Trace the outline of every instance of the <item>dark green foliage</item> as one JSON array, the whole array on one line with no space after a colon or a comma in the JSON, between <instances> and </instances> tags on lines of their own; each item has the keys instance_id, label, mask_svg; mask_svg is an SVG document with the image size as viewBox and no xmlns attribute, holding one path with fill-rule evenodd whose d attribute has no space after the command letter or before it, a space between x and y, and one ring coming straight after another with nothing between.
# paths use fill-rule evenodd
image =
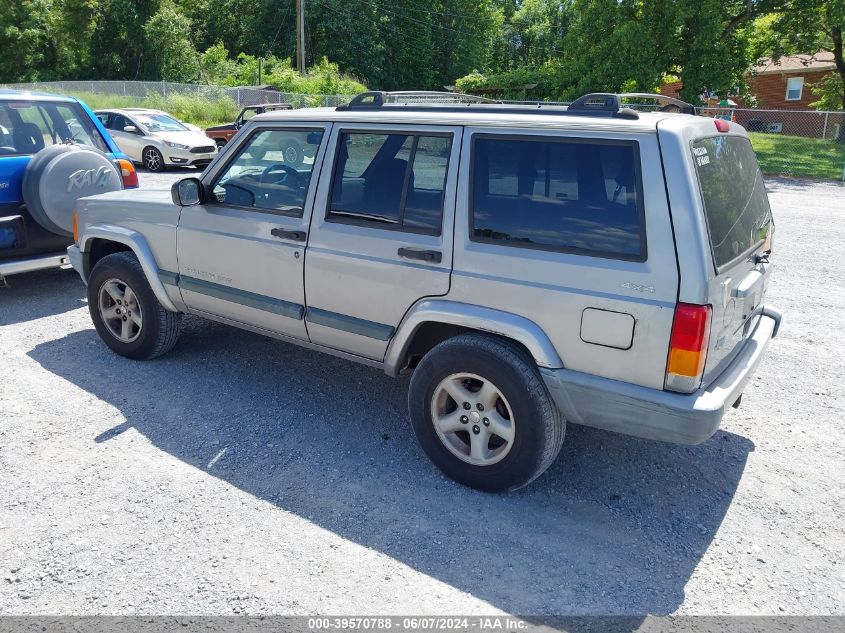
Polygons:
<instances>
[{"instance_id":1,"label":"dark green foliage","mask_svg":"<svg viewBox=\"0 0 845 633\"><path fill-rule=\"evenodd\" d=\"M447 85L507 98L566 100L590 91L655 90L668 75L684 81L683 98L696 103L704 91L725 95L743 91L744 73L759 57L820 50L841 51L845 0L424 0L306 0L305 53L311 76L302 79L292 70L295 47L295 0L16 0L0 11L0 82L66 79L145 79L238 85L258 83L258 59L262 59L262 81L294 91L353 92L365 84L374 88L443 90ZM815 87L822 107L843 107L845 60L835 78Z\"/></svg>"}]
</instances>

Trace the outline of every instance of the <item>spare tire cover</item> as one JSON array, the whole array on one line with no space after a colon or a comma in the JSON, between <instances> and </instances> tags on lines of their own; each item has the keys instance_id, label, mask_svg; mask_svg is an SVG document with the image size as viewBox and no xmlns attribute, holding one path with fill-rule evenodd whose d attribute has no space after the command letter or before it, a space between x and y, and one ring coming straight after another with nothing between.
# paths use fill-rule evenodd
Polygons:
<instances>
[{"instance_id":1,"label":"spare tire cover","mask_svg":"<svg viewBox=\"0 0 845 633\"><path fill-rule=\"evenodd\" d=\"M25 171L22 186L24 202L33 218L48 231L62 235L72 235L72 219L76 202L79 198L122 189L122 179L116 166L106 154L89 146L66 144L47 147L34 155Z\"/></svg>"}]
</instances>

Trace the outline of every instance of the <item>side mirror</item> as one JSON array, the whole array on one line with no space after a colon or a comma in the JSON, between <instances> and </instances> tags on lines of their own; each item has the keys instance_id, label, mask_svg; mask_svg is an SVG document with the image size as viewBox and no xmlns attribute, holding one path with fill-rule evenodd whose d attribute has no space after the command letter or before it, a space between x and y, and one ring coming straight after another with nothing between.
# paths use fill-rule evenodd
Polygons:
<instances>
[{"instance_id":1,"label":"side mirror","mask_svg":"<svg viewBox=\"0 0 845 633\"><path fill-rule=\"evenodd\" d=\"M171 194L174 204L181 206L194 206L200 204L202 200L202 192L203 188L199 179L191 177L175 182L171 188Z\"/></svg>"},{"instance_id":2,"label":"side mirror","mask_svg":"<svg viewBox=\"0 0 845 633\"><path fill-rule=\"evenodd\" d=\"M124 126L123 131L129 133L137 133L138 131L137 127L133 125L127 125L129 126Z\"/></svg>"}]
</instances>

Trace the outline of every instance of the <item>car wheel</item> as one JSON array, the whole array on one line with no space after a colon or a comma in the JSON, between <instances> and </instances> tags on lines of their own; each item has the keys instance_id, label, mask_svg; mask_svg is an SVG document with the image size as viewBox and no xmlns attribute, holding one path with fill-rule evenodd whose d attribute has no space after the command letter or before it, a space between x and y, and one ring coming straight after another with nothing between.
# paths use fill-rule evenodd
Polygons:
<instances>
[{"instance_id":1,"label":"car wheel","mask_svg":"<svg viewBox=\"0 0 845 633\"><path fill-rule=\"evenodd\" d=\"M409 393L409 410L413 429L425 453L449 477L470 487L490 491L513 490L528 484L547 469L559 452L565 429L565 423L550 396L533 360L524 350L511 342L487 335L467 334L444 341L426 354L413 373Z\"/></svg>"},{"instance_id":2,"label":"car wheel","mask_svg":"<svg viewBox=\"0 0 845 633\"><path fill-rule=\"evenodd\" d=\"M218 149L219 150L223 148L227 143L227 141L223 139L215 139L215 143Z\"/></svg>"},{"instance_id":3,"label":"car wheel","mask_svg":"<svg viewBox=\"0 0 845 633\"><path fill-rule=\"evenodd\" d=\"M147 360L166 354L175 344L178 337L181 314L166 310L157 300L134 253L124 251L108 255L97 262L92 271L87 288L89 311L94 325L101 339L115 352L123 356L138 360Z\"/></svg>"},{"instance_id":4,"label":"car wheel","mask_svg":"<svg viewBox=\"0 0 845 633\"><path fill-rule=\"evenodd\" d=\"M164 160L162 154L154 147L147 147L143 150L142 157L144 166L151 172L157 172L164 169Z\"/></svg>"}]
</instances>

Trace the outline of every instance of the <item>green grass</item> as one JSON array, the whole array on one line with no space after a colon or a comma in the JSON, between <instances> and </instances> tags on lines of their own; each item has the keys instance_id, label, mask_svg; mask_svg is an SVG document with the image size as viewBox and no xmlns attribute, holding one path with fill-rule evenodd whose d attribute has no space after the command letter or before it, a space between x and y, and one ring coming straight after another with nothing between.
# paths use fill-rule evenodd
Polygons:
<instances>
[{"instance_id":1,"label":"green grass","mask_svg":"<svg viewBox=\"0 0 845 633\"><path fill-rule=\"evenodd\" d=\"M836 143L831 140L751 132L749 134L753 146L757 154L759 164L764 174L777 174L800 177L842 180L845 167L845 143Z\"/></svg>"},{"instance_id":2,"label":"green grass","mask_svg":"<svg viewBox=\"0 0 845 633\"><path fill-rule=\"evenodd\" d=\"M234 121L239 109L233 100L222 93L218 96L191 96L179 94L164 96L158 92L149 93L143 99L128 96L78 92L69 94L81 100L94 110L99 109L134 107L140 107L158 109L168 112L180 120L203 127Z\"/></svg>"}]
</instances>

